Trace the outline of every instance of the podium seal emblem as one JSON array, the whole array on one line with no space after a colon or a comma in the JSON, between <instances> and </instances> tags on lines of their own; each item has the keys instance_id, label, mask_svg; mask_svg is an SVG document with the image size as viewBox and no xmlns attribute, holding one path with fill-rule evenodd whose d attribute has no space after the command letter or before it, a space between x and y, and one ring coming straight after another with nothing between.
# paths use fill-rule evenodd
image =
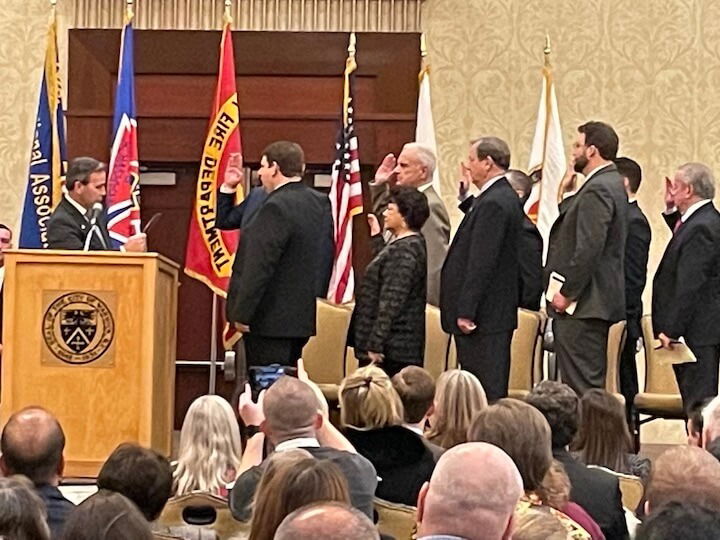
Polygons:
<instances>
[{"instance_id":1,"label":"podium seal emblem","mask_svg":"<svg viewBox=\"0 0 720 540\"><path fill-rule=\"evenodd\" d=\"M45 313L43 320L43 337L48 348L57 359L69 364L88 364L98 359L108 350L114 339L115 325L111 312L107 305L98 297L86 292L72 292L60 296L51 303Z\"/></svg>"}]
</instances>

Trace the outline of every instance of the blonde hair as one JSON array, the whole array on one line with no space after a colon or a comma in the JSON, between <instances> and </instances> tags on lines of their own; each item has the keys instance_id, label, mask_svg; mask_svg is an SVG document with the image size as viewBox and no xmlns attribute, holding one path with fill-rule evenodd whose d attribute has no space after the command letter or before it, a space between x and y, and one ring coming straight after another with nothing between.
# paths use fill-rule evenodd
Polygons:
<instances>
[{"instance_id":1,"label":"blonde hair","mask_svg":"<svg viewBox=\"0 0 720 540\"><path fill-rule=\"evenodd\" d=\"M239 428L235 415L229 403L224 399L215 395L207 395L197 398L189 407L181 429L177 464L173 475L176 496L198 490L219 494L228 482L234 480L234 474L238 470L242 451Z\"/></svg>"},{"instance_id":2,"label":"blonde hair","mask_svg":"<svg viewBox=\"0 0 720 540\"><path fill-rule=\"evenodd\" d=\"M431 426L426 435L429 440L438 445L447 449L468 440L467 433L472 420L477 413L488 406L486 395L481 383L472 373L463 370L455 369L442 373L438 379L434 405L434 412L430 419Z\"/></svg>"},{"instance_id":3,"label":"blonde hair","mask_svg":"<svg viewBox=\"0 0 720 540\"><path fill-rule=\"evenodd\" d=\"M546 473L541 485L535 490L543 503L551 507L561 511L569 501L570 497L571 484L564 467L559 461L553 460L551 466Z\"/></svg>"},{"instance_id":4,"label":"blonde hair","mask_svg":"<svg viewBox=\"0 0 720 540\"><path fill-rule=\"evenodd\" d=\"M390 379L384 371L373 365L360 368L343 380L340 386L339 397L342 425L362 429L373 429L403 424L404 411L401 399L394 388Z\"/></svg>"}]
</instances>

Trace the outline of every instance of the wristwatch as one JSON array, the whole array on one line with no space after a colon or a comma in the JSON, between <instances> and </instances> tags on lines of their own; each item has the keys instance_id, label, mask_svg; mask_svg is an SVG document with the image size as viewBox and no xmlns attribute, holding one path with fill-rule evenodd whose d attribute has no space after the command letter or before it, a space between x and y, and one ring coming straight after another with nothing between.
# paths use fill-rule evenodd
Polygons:
<instances>
[{"instance_id":1,"label":"wristwatch","mask_svg":"<svg viewBox=\"0 0 720 540\"><path fill-rule=\"evenodd\" d=\"M245 426L245 432L246 436L248 439L261 432L260 427L255 425L247 425L249 426Z\"/></svg>"}]
</instances>

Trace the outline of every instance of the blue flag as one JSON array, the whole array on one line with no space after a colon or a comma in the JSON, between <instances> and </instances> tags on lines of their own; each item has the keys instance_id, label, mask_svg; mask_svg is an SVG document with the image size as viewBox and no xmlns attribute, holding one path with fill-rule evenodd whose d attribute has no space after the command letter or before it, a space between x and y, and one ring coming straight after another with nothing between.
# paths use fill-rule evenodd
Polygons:
<instances>
[{"instance_id":1,"label":"blue flag","mask_svg":"<svg viewBox=\"0 0 720 540\"><path fill-rule=\"evenodd\" d=\"M65 130L64 115L61 98L61 88L59 75L56 34L56 21L54 16L48 31L48 40L36 122L30 160L29 173L24 202L19 240L19 248L47 248L47 224L54 208L62 196L61 186L66 159L65 148Z\"/></svg>"}]
</instances>

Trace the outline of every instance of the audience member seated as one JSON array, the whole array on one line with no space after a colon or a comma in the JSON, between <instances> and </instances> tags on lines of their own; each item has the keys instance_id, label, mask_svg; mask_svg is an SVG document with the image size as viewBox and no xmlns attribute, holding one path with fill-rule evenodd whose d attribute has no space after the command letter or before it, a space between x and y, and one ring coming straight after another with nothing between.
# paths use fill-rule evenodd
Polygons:
<instances>
[{"instance_id":1,"label":"audience member seated","mask_svg":"<svg viewBox=\"0 0 720 540\"><path fill-rule=\"evenodd\" d=\"M239 467L242 449L238 423L231 406L224 398L216 395L205 395L196 399L189 407L181 429L178 456L173 475L174 477L175 495L183 495L195 491L202 491L225 497L235 478Z\"/></svg>"},{"instance_id":2,"label":"audience member seated","mask_svg":"<svg viewBox=\"0 0 720 540\"><path fill-rule=\"evenodd\" d=\"M234 518L247 522L250 516L251 503L264 468L263 455L265 436L274 446L274 452L282 452L295 448L303 448L317 459L328 459L337 465L347 480L352 504L371 518L373 514L373 499L377 484L377 474L371 463L357 452L349 442L322 414L323 407L310 384L294 377L282 376L266 391L261 393L256 404L251 400L249 384L240 397L239 412L250 432L258 431L248 439L240 467L240 472L230 496L230 507Z\"/></svg>"},{"instance_id":3,"label":"audience member seated","mask_svg":"<svg viewBox=\"0 0 720 540\"><path fill-rule=\"evenodd\" d=\"M618 478L609 472L598 469L589 468L571 455L568 450L568 446L577 432L579 399L576 393L567 385L554 381L542 381L533 389L526 399L528 403L538 409L545 417L549 424L552 434L552 450L554 458L563 464L571 483L570 499L585 509L600 527L608 540L627 538L627 529L620 491Z\"/></svg>"},{"instance_id":4,"label":"audience member seated","mask_svg":"<svg viewBox=\"0 0 720 540\"><path fill-rule=\"evenodd\" d=\"M433 405L433 411L429 419L430 427L426 435L431 442L445 449L451 448L456 445L467 441L467 430L475 414L488 405L485 392L479 380L472 373L462 370L454 369L442 373L438 379L437 388Z\"/></svg>"},{"instance_id":5,"label":"audience member seated","mask_svg":"<svg viewBox=\"0 0 720 540\"><path fill-rule=\"evenodd\" d=\"M408 366L392 377L392 383L402 402L404 411L404 427L422 436L424 444L431 450L436 462L443 453L443 449L439 446L430 442L425 436L425 427L433 409L433 403L435 395L435 381L428 371L418 366Z\"/></svg>"},{"instance_id":6,"label":"audience member seated","mask_svg":"<svg viewBox=\"0 0 720 540\"><path fill-rule=\"evenodd\" d=\"M519 499L523 494L522 478L512 459L502 450L490 444L482 443L465 443L456 446L444 453L438 462L429 483L423 486L418 501L418 540L440 538L461 538L469 540L493 540L510 539L513 528L513 513Z\"/></svg>"},{"instance_id":7,"label":"audience member seated","mask_svg":"<svg viewBox=\"0 0 720 540\"><path fill-rule=\"evenodd\" d=\"M687 440L688 445L699 447L703 447L702 439L703 425L703 411L708 404L712 401L712 397L707 399L695 402L689 408L687 412L687 422L686 427L688 435Z\"/></svg>"},{"instance_id":8,"label":"audience member seated","mask_svg":"<svg viewBox=\"0 0 720 540\"><path fill-rule=\"evenodd\" d=\"M690 446L677 446L666 451L655 460L646 495L645 511L648 516L664 505L674 501L690 503L705 507L715 512L720 512L720 464L714 457L704 450Z\"/></svg>"},{"instance_id":9,"label":"audience member seated","mask_svg":"<svg viewBox=\"0 0 720 540\"><path fill-rule=\"evenodd\" d=\"M702 430L702 447L706 448L708 444L720 436L720 396L715 396L702 410L703 427Z\"/></svg>"},{"instance_id":10,"label":"audience member seated","mask_svg":"<svg viewBox=\"0 0 720 540\"><path fill-rule=\"evenodd\" d=\"M294 511L285 518L277 529L274 540L378 540L380 536L377 530L369 518L363 513L358 510L347 505L335 502L324 502L306 506Z\"/></svg>"},{"instance_id":11,"label":"audience member seated","mask_svg":"<svg viewBox=\"0 0 720 540\"><path fill-rule=\"evenodd\" d=\"M402 426L404 415L402 403L387 374L380 367L368 366L359 369L344 379L340 386L339 400L343 432L356 450L373 464L380 479L376 492L377 496L387 501L415 506L421 486L429 480L435 465L435 458L423 441L423 437Z\"/></svg>"},{"instance_id":12,"label":"audience member seated","mask_svg":"<svg viewBox=\"0 0 720 540\"><path fill-rule=\"evenodd\" d=\"M706 451L714 457L720 462L720 438L716 438L711 442L707 445Z\"/></svg>"},{"instance_id":13,"label":"audience member seated","mask_svg":"<svg viewBox=\"0 0 720 540\"><path fill-rule=\"evenodd\" d=\"M156 451L133 444L125 443L118 446L109 457L101 469L97 481L98 488L120 493L135 503L148 521L154 521L159 517L167 501L172 496L172 472L169 461Z\"/></svg>"},{"instance_id":14,"label":"audience member seated","mask_svg":"<svg viewBox=\"0 0 720 540\"><path fill-rule=\"evenodd\" d=\"M650 460L631 453L633 446L626 419L626 409L616 397L602 389L591 389L583 395L580 405L580 419L578 433L573 445L575 457L587 465L601 466L616 472L637 476L646 484L651 466Z\"/></svg>"},{"instance_id":15,"label":"audience member seated","mask_svg":"<svg viewBox=\"0 0 720 540\"><path fill-rule=\"evenodd\" d=\"M296 461L287 461L276 469L269 481L264 477L260 480L253 506L253 513L249 540L272 540L277 528L285 517L294 510L312 503L333 501L350 504L349 494L346 479L335 464L328 460L317 460L309 456Z\"/></svg>"},{"instance_id":16,"label":"audience member seated","mask_svg":"<svg viewBox=\"0 0 720 540\"><path fill-rule=\"evenodd\" d=\"M65 437L62 428L56 418L49 412L39 407L28 407L12 415L3 429L0 439L0 470L4 476L22 474L31 480L47 511L47 521L54 539L60 535L67 515L75 506L62 495L58 488L64 467L63 451L65 444Z\"/></svg>"},{"instance_id":17,"label":"audience member seated","mask_svg":"<svg viewBox=\"0 0 720 540\"><path fill-rule=\"evenodd\" d=\"M551 437L550 427L541 413L524 402L508 398L502 398L477 414L468 431L468 440L492 444L505 451L514 462L521 476L523 482L524 494L518 504L516 513L546 513L555 515L559 522L565 526L568 533L573 538L591 538L590 534L567 515L551 507L542 498L542 483L552 464Z\"/></svg>"},{"instance_id":18,"label":"audience member seated","mask_svg":"<svg viewBox=\"0 0 720 540\"><path fill-rule=\"evenodd\" d=\"M33 484L26 478L22 476L13 476L5 478L0 478L0 538L11 540L50 540L50 531L46 521L47 518L44 503L36 493Z\"/></svg>"},{"instance_id":19,"label":"audience member seated","mask_svg":"<svg viewBox=\"0 0 720 540\"><path fill-rule=\"evenodd\" d=\"M512 540L568 540L568 532L564 525L553 514L542 512L526 512L515 515L514 520L515 524L512 535Z\"/></svg>"},{"instance_id":20,"label":"audience member seated","mask_svg":"<svg viewBox=\"0 0 720 540\"><path fill-rule=\"evenodd\" d=\"M69 515L63 530L62 540L152 540L153 536L148 522L139 510L129 499L118 493L105 490L100 490L77 506Z\"/></svg>"},{"instance_id":21,"label":"audience member seated","mask_svg":"<svg viewBox=\"0 0 720 540\"><path fill-rule=\"evenodd\" d=\"M676 540L680 539L695 540L715 540L720 538L720 514L698 505L687 502L674 501L665 505L646 519L638 529L636 540Z\"/></svg>"}]
</instances>

